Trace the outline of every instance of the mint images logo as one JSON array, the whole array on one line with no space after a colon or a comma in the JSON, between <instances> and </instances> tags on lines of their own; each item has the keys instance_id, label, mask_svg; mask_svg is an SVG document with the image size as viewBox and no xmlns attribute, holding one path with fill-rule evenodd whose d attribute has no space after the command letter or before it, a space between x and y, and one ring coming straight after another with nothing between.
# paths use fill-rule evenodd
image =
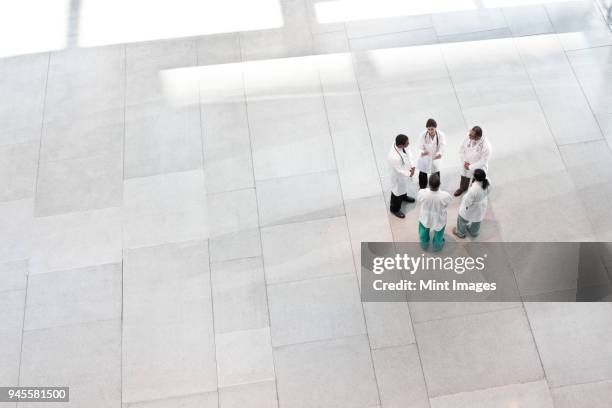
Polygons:
<instances>
[{"instance_id":1,"label":"mint images logo","mask_svg":"<svg viewBox=\"0 0 612 408\"><path fill-rule=\"evenodd\" d=\"M423 254L416 257L405 254L397 254L392 257L374 257L372 261L372 272L378 275L390 270L403 271L407 271L411 276L421 271L441 271L454 272L460 275L466 272L473 271L483 271L485 268L485 260L488 254L478 257L434 257Z\"/></svg>"}]
</instances>

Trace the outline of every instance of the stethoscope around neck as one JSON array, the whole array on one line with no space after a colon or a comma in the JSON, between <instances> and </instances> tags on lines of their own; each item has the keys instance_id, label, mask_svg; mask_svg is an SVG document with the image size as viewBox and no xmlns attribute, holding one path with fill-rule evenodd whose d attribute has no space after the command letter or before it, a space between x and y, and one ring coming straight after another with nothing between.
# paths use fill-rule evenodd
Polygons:
<instances>
[{"instance_id":1,"label":"stethoscope around neck","mask_svg":"<svg viewBox=\"0 0 612 408\"><path fill-rule=\"evenodd\" d=\"M405 164L405 160L401 153L400 152L395 144L394 143L394 148L396 152L400 158L402 162L402 166L406 165ZM404 153L406 153L405 150L405 148L403 148Z\"/></svg>"}]
</instances>

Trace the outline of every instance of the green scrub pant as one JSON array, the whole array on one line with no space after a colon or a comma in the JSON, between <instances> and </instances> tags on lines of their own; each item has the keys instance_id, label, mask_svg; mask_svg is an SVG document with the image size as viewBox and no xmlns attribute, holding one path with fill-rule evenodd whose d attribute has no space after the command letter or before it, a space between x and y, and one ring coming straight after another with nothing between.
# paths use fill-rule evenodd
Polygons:
<instances>
[{"instance_id":1,"label":"green scrub pant","mask_svg":"<svg viewBox=\"0 0 612 408\"><path fill-rule=\"evenodd\" d=\"M439 251L443 248L445 241L444 236L445 226L439 231L434 231L432 242L432 246L434 251ZM429 247L430 237L430 228L426 228L419 222L419 236L421 247L425 250Z\"/></svg>"}]
</instances>

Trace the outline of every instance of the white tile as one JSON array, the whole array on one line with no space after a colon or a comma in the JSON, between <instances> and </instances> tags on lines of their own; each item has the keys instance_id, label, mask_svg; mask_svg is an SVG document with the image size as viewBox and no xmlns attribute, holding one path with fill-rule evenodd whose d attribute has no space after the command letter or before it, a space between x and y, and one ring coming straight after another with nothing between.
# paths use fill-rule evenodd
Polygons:
<instances>
[{"instance_id":1,"label":"white tile","mask_svg":"<svg viewBox=\"0 0 612 408\"><path fill-rule=\"evenodd\" d=\"M207 248L204 241L192 242L129 250L125 252L123 281L124 285L123 358L123 402L136 402L213 391L217 386L211 295Z\"/></svg>"},{"instance_id":2,"label":"white tile","mask_svg":"<svg viewBox=\"0 0 612 408\"><path fill-rule=\"evenodd\" d=\"M341 192L338 177L335 171L316 173L292 177L274 179L257 182L257 194L260 217L260 225L265 226L304 221L339 216L344 214ZM312 191L317 191L316 195L312 195Z\"/></svg>"},{"instance_id":3,"label":"white tile","mask_svg":"<svg viewBox=\"0 0 612 408\"><path fill-rule=\"evenodd\" d=\"M3 58L0 67L0 92L3 96L3 101L0 106L0 145L26 142L31 141L39 141L42 121L45 90L49 58L49 54L45 53L9 58Z\"/></svg>"},{"instance_id":4,"label":"white tile","mask_svg":"<svg viewBox=\"0 0 612 408\"><path fill-rule=\"evenodd\" d=\"M18 200L4 203L0 203L0 259L4 262L27 259L30 255L32 225L33 223L33 200Z\"/></svg>"},{"instance_id":5,"label":"white tile","mask_svg":"<svg viewBox=\"0 0 612 408\"><path fill-rule=\"evenodd\" d=\"M333 275L353 274L354 270L352 259L351 246L345 217L337 217L312 221L267 227L262 229L262 241L267 283L269 284L295 281Z\"/></svg>"},{"instance_id":6,"label":"white tile","mask_svg":"<svg viewBox=\"0 0 612 408\"><path fill-rule=\"evenodd\" d=\"M415 341L410 313L407 303L401 302L367 302L363 304L368 334L371 346L374 349L411 344Z\"/></svg>"},{"instance_id":7,"label":"white tile","mask_svg":"<svg viewBox=\"0 0 612 408\"><path fill-rule=\"evenodd\" d=\"M415 333L430 397L498 386L520 382L527 382L541 379L544 375L541 368L537 352L526 317L522 309L511 309L415 324Z\"/></svg>"},{"instance_id":8,"label":"white tile","mask_svg":"<svg viewBox=\"0 0 612 408\"><path fill-rule=\"evenodd\" d=\"M177 408L218 408L218 396L216 392L170 398L137 403L123 404L123 408L170 408L168 407Z\"/></svg>"},{"instance_id":9,"label":"white tile","mask_svg":"<svg viewBox=\"0 0 612 408\"><path fill-rule=\"evenodd\" d=\"M0 201L9 201L22 199L33 198L36 184L36 175L38 163L38 143L32 142L30 143L24 143L8 145L0 145Z\"/></svg>"},{"instance_id":10,"label":"white tile","mask_svg":"<svg viewBox=\"0 0 612 408\"><path fill-rule=\"evenodd\" d=\"M26 290L28 269L28 265L27 261L23 260L21 261L17 261L0 264L0 292L4 292L18 290Z\"/></svg>"},{"instance_id":11,"label":"white tile","mask_svg":"<svg viewBox=\"0 0 612 408\"><path fill-rule=\"evenodd\" d=\"M207 203L210 237L216 237L233 234L258 227L258 213L256 197L254 189L246 189L207 195Z\"/></svg>"},{"instance_id":12,"label":"white tile","mask_svg":"<svg viewBox=\"0 0 612 408\"><path fill-rule=\"evenodd\" d=\"M360 92L355 76L351 54L339 54L325 57L319 61L319 69L329 125L343 196L345 200L371 196L381 191L380 182L375 161L367 122Z\"/></svg>"},{"instance_id":13,"label":"white tile","mask_svg":"<svg viewBox=\"0 0 612 408\"><path fill-rule=\"evenodd\" d=\"M547 383L544 381L539 381L522 384L516 384L493 388L444 396L431 399L431 408L478 408L510 406L518 406L526 408L553 408L553 403Z\"/></svg>"},{"instance_id":14,"label":"white tile","mask_svg":"<svg viewBox=\"0 0 612 408\"><path fill-rule=\"evenodd\" d=\"M247 406L266 408L278 408L278 401L276 391L276 383L273 381L264 381L264 382L245 384L238 386L219 388L219 408L241 408Z\"/></svg>"},{"instance_id":15,"label":"white tile","mask_svg":"<svg viewBox=\"0 0 612 408\"><path fill-rule=\"evenodd\" d=\"M466 11L443 13L434 13L432 16L433 24L437 34L441 36L492 30L506 27L506 22L500 8L490 8L488 9L481 9Z\"/></svg>"},{"instance_id":16,"label":"white tile","mask_svg":"<svg viewBox=\"0 0 612 408\"><path fill-rule=\"evenodd\" d=\"M41 163L38 172L38 183L36 193L36 217L121 206L122 201L122 186L123 178L122 159L119 153L96 156Z\"/></svg>"},{"instance_id":17,"label":"white tile","mask_svg":"<svg viewBox=\"0 0 612 408\"><path fill-rule=\"evenodd\" d=\"M357 286L356 278L352 275L325 278L268 286L268 293L271 322L272 344L278 346L361 334L365 332L365 328L362 309Z\"/></svg>"},{"instance_id":18,"label":"white tile","mask_svg":"<svg viewBox=\"0 0 612 408\"><path fill-rule=\"evenodd\" d=\"M122 305L122 287L121 264L107 264L93 267L31 275L28 281L28 291L25 330L38 329L103 320L117 319L121 317Z\"/></svg>"},{"instance_id":19,"label":"white tile","mask_svg":"<svg viewBox=\"0 0 612 408\"><path fill-rule=\"evenodd\" d=\"M215 332L220 333L269 327L266 290L263 266L261 258L247 258L211 264L213 298L215 325Z\"/></svg>"},{"instance_id":20,"label":"white tile","mask_svg":"<svg viewBox=\"0 0 612 408\"><path fill-rule=\"evenodd\" d=\"M351 51L358 51L373 50L385 48L390 48L414 46L421 45L436 44L438 41L438 36L433 28L426 28L422 29L399 32L383 34L371 36L354 38L349 39Z\"/></svg>"},{"instance_id":21,"label":"white tile","mask_svg":"<svg viewBox=\"0 0 612 408\"><path fill-rule=\"evenodd\" d=\"M67 407L100 407L119 406L121 402L121 324L120 320L106 321L24 332L20 379L21 383L31 386L70 386L70 402L61 404ZM36 407L38 403L19 403L26 408Z\"/></svg>"},{"instance_id":22,"label":"white tile","mask_svg":"<svg viewBox=\"0 0 612 408\"><path fill-rule=\"evenodd\" d=\"M36 218L35 222L32 249L32 256L30 260L30 273L39 273L57 270L65 270L108 263L116 263L121 261L121 223L120 210L116 208L106 209Z\"/></svg>"},{"instance_id":23,"label":"white tile","mask_svg":"<svg viewBox=\"0 0 612 408\"><path fill-rule=\"evenodd\" d=\"M217 360L219 387L226 387L235 385L274 380L274 368L269 328L252 330L238 331L216 335Z\"/></svg>"},{"instance_id":24,"label":"white tile","mask_svg":"<svg viewBox=\"0 0 612 408\"><path fill-rule=\"evenodd\" d=\"M417 348L414 344L409 346L387 348L373 351L372 356L381 398L381 406L392 408L398 407L415 408L428 408L429 406L426 385L424 379Z\"/></svg>"},{"instance_id":25,"label":"white tile","mask_svg":"<svg viewBox=\"0 0 612 408\"><path fill-rule=\"evenodd\" d=\"M612 64L609 57L612 53L612 46L607 46L568 52L568 57L573 68L590 105L591 109L597 114L606 113L612 113L611 109L612 103L612 85L609 80L610 75L612 72Z\"/></svg>"},{"instance_id":26,"label":"white tile","mask_svg":"<svg viewBox=\"0 0 612 408\"><path fill-rule=\"evenodd\" d=\"M539 302L525 304L529 319L543 364L549 384L553 387L612 379L612 347L605 339L609 337L611 328L610 321L612 316L610 303L549 303Z\"/></svg>"},{"instance_id":27,"label":"white tile","mask_svg":"<svg viewBox=\"0 0 612 408\"><path fill-rule=\"evenodd\" d=\"M556 408L578 408L586 406L594 408L606 408L612 400L612 381L600 382L555 388L551 389Z\"/></svg>"},{"instance_id":28,"label":"white tile","mask_svg":"<svg viewBox=\"0 0 612 408\"><path fill-rule=\"evenodd\" d=\"M122 210L124 246L128 248L148 246L171 242L179 242L188 240L205 238L208 234L206 216L204 182L202 170L166 174L142 178L129 179L124 182L124 205Z\"/></svg>"},{"instance_id":29,"label":"white tile","mask_svg":"<svg viewBox=\"0 0 612 408\"><path fill-rule=\"evenodd\" d=\"M372 407L379 404L379 400L369 347L365 336L357 336L328 341L301 344L279 348L274 351L277 373L277 383L280 407L285 406L297 408L310 407L351 408Z\"/></svg>"},{"instance_id":30,"label":"white tile","mask_svg":"<svg viewBox=\"0 0 612 408\"><path fill-rule=\"evenodd\" d=\"M572 1L574 2L550 3L545 5L548 14L554 28L565 50L570 50L594 47L612 44L612 34L606 25L598 9L592 1Z\"/></svg>"}]
</instances>

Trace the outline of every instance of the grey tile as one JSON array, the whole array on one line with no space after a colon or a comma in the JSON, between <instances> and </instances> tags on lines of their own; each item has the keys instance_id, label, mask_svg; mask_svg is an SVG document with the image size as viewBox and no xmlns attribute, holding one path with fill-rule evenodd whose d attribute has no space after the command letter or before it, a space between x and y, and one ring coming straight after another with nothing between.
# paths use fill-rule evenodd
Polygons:
<instances>
[{"instance_id":1,"label":"grey tile","mask_svg":"<svg viewBox=\"0 0 612 408\"><path fill-rule=\"evenodd\" d=\"M349 51L349 42L346 33L343 28L341 31L324 32L313 34L313 50L316 55L325 54L348 53ZM346 54L342 57L350 57L349 54Z\"/></svg>"},{"instance_id":2,"label":"grey tile","mask_svg":"<svg viewBox=\"0 0 612 408\"><path fill-rule=\"evenodd\" d=\"M477 32L505 28L507 24L500 9L496 8L491 8L487 9L480 9L465 11L442 13L435 13L432 15L433 25L438 35L441 36Z\"/></svg>"},{"instance_id":3,"label":"grey tile","mask_svg":"<svg viewBox=\"0 0 612 408\"><path fill-rule=\"evenodd\" d=\"M612 53L612 46L606 46L580 50L567 53L568 57L592 110L595 114L612 113L611 109L612 93L612 85L608 79L612 70L612 63L610 63L610 56Z\"/></svg>"},{"instance_id":4,"label":"grey tile","mask_svg":"<svg viewBox=\"0 0 612 408\"><path fill-rule=\"evenodd\" d=\"M266 327L261 329L231 332L231 333L216 334L217 359L219 387L225 387L243 384L274 380L275 377L271 343L270 342L270 329Z\"/></svg>"},{"instance_id":5,"label":"grey tile","mask_svg":"<svg viewBox=\"0 0 612 408\"><path fill-rule=\"evenodd\" d=\"M208 228L206 216L204 182L202 170L195 170L186 172L172 173L142 178L129 179L124 182L124 205L122 209L124 247L128 248L148 246L172 242L178 242L208 237Z\"/></svg>"},{"instance_id":6,"label":"grey tile","mask_svg":"<svg viewBox=\"0 0 612 408\"><path fill-rule=\"evenodd\" d=\"M612 373L610 361L612 361L612 348L605 339L609 336L612 304L606 303L549 303L539 302L525 304L529 319L544 367L549 384L553 387L612 379Z\"/></svg>"},{"instance_id":7,"label":"grey tile","mask_svg":"<svg viewBox=\"0 0 612 408\"><path fill-rule=\"evenodd\" d=\"M528 382L544 378L527 319L522 309L511 309L415 324L415 333L430 397L436 397L442 395L463 392L521 382Z\"/></svg>"},{"instance_id":8,"label":"grey tile","mask_svg":"<svg viewBox=\"0 0 612 408\"><path fill-rule=\"evenodd\" d=\"M81 211L121 206L122 200L122 182L123 178L122 161L120 153L83 158L41 163L38 173L38 183L36 193L36 216L46 216Z\"/></svg>"},{"instance_id":9,"label":"grey tile","mask_svg":"<svg viewBox=\"0 0 612 408\"><path fill-rule=\"evenodd\" d=\"M265 265L267 284L287 282L334 275L353 274L354 270L352 259L351 246L345 216L304 222L267 227L262 229L262 241Z\"/></svg>"},{"instance_id":10,"label":"grey tile","mask_svg":"<svg viewBox=\"0 0 612 408\"><path fill-rule=\"evenodd\" d=\"M219 388L219 408L241 408L245 406L251 406L265 408L278 408L278 401L276 391L276 385L275 381L264 381L264 382L245 384L238 386Z\"/></svg>"},{"instance_id":11,"label":"grey tile","mask_svg":"<svg viewBox=\"0 0 612 408\"><path fill-rule=\"evenodd\" d=\"M379 404L379 400L372 362L367 340L364 335L327 341L301 344L283 347L274 351L277 371L279 400L280 406L288 406L297 408L308 407L340 407L345 408L372 407Z\"/></svg>"},{"instance_id":12,"label":"grey tile","mask_svg":"<svg viewBox=\"0 0 612 408\"><path fill-rule=\"evenodd\" d=\"M0 201L8 201L31 198L33 197L36 185L36 175L38 163L38 143L33 142L31 143L26 143L7 145L0 145Z\"/></svg>"},{"instance_id":13,"label":"grey tile","mask_svg":"<svg viewBox=\"0 0 612 408\"><path fill-rule=\"evenodd\" d=\"M196 101L189 105L175 107L170 103L151 109L150 105L141 105L127 106L126 111L125 140L125 178L144 177L158 174L185 171L202 168L202 149L200 119L200 112Z\"/></svg>"},{"instance_id":14,"label":"grey tile","mask_svg":"<svg viewBox=\"0 0 612 408\"><path fill-rule=\"evenodd\" d=\"M338 177L335 171L316 173L298 176L261 181L257 182L257 194L260 217L260 225L267 226L293 222L297 222L339 216L344 214L341 192ZM317 196L313 195L311 191L317 191Z\"/></svg>"},{"instance_id":15,"label":"grey tile","mask_svg":"<svg viewBox=\"0 0 612 408\"><path fill-rule=\"evenodd\" d=\"M444 35L439 35L437 40L441 43L470 43L478 41L491 40L498 40L512 37L512 33L510 29L505 27L490 30Z\"/></svg>"},{"instance_id":16,"label":"grey tile","mask_svg":"<svg viewBox=\"0 0 612 408\"><path fill-rule=\"evenodd\" d=\"M544 6L539 4L537 5L533 5L514 7L504 7L502 11L509 28L515 37L522 36L528 36L539 35L553 32L553 28Z\"/></svg>"},{"instance_id":17,"label":"grey tile","mask_svg":"<svg viewBox=\"0 0 612 408\"><path fill-rule=\"evenodd\" d=\"M612 381L603 381L594 383L582 384L551 389L555 405L555 408L578 408L586 406L594 408L606 408L612 400Z\"/></svg>"},{"instance_id":18,"label":"grey tile","mask_svg":"<svg viewBox=\"0 0 612 408\"><path fill-rule=\"evenodd\" d=\"M602 46L612 44L612 34L607 27L598 9L592 1L577 1L573 2L551 3L545 4L548 15L557 34L563 45L564 49L571 50Z\"/></svg>"},{"instance_id":19,"label":"grey tile","mask_svg":"<svg viewBox=\"0 0 612 408\"><path fill-rule=\"evenodd\" d=\"M272 344L276 346L355 335L365 333L364 319L358 292L356 278L352 275L346 275L268 286L268 292L271 322Z\"/></svg>"},{"instance_id":20,"label":"grey tile","mask_svg":"<svg viewBox=\"0 0 612 408\"><path fill-rule=\"evenodd\" d=\"M216 263L211 264L213 298L214 305L215 333L223 333L235 331L257 329L269 327L266 290L263 266L261 258L248 258Z\"/></svg>"},{"instance_id":21,"label":"grey tile","mask_svg":"<svg viewBox=\"0 0 612 408\"><path fill-rule=\"evenodd\" d=\"M17 261L0 264L0 292L4 292L18 290L26 290L28 268L28 264L26 260L21 261Z\"/></svg>"},{"instance_id":22,"label":"grey tile","mask_svg":"<svg viewBox=\"0 0 612 408\"><path fill-rule=\"evenodd\" d=\"M2 131L0 135L0 145L11 144L33 141L39 141L43 114L44 97L49 55L44 53L2 59L0 66L0 92L3 96L3 103L0 103L0 127Z\"/></svg>"},{"instance_id":23,"label":"grey tile","mask_svg":"<svg viewBox=\"0 0 612 408\"><path fill-rule=\"evenodd\" d=\"M99 266L63 271L32 275L28 281L28 291L25 330L38 329L103 320L117 319L121 317L122 305L122 287L121 264L108 264Z\"/></svg>"},{"instance_id":24,"label":"grey tile","mask_svg":"<svg viewBox=\"0 0 612 408\"><path fill-rule=\"evenodd\" d=\"M258 213L256 197L254 188L206 195L209 225L210 237L218 237L237 233L253 229L258 227Z\"/></svg>"},{"instance_id":25,"label":"grey tile","mask_svg":"<svg viewBox=\"0 0 612 408\"><path fill-rule=\"evenodd\" d=\"M137 403L123 404L123 408L166 408L170 407L175 408L218 408L218 396L216 392L207 393L163 399Z\"/></svg>"},{"instance_id":26,"label":"grey tile","mask_svg":"<svg viewBox=\"0 0 612 408\"><path fill-rule=\"evenodd\" d=\"M66 326L49 329L28 331L24 333L20 382L32 386L70 386L70 403L57 403L57 406L76 407L99 407L120 406L121 400L121 320L108 321ZM26 408L36 407L38 403L19 403Z\"/></svg>"},{"instance_id":27,"label":"grey tile","mask_svg":"<svg viewBox=\"0 0 612 408\"><path fill-rule=\"evenodd\" d=\"M417 348L414 344L408 346L387 348L373 351L372 356L376 372L376 376L380 392L382 406L392 408L398 407L413 408L429 408L429 403L426 385L424 379Z\"/></svg>"},{"instance_id":28,"label":"grey tile","mask_svg":"<svg viewBox=\"0 0 612 408\"><path fill-rule=\"evenodd\" d=\"M528 408L553 408L553 403L547 383L544 381L538 381L521 384L515 384L475 391L443 396L431 399L431 408L482 408L496 406L511 406L513 405Z\"/></svg>"},{"instance_id":29,"label":"grey tile","mask_svg":"<svg viewBox=\"0 0 612 408\"><path fill-rule=\"evenodd\" d=\"M236 62L240 62L241 55L240 50L240 40L239 33L225 33L221 34L204 36L197 38L196 43L198 62L199 65L211 65L224 64Z\"/></svg>"},{"instance_id":30,"label":"grey tile","mask_svg":"<svg viewBox=\"0 0 612 408\"><path fill-rule=\"evenodd\" d=\"M261 249L259 228L244 230L238 232L210 238L209 242L210 248L210 256L212 262L220 262L238 259L249 258L261 256Z\"/></svg>"},{"instance_id":31,"label":"grey tile","mask_svg":"<svg viewBox=\"0 0 612 408\"><path fill-rule=\"evenodd\" d=\"M346 30L349 38L355 38L366 37L410 31L424 29L433 27L431 15L415 15L413 16L403 16L384 18L380 18L369 20L359 20L346 22Z\"/></svg>"},{"instance_id":32,"label":"grey tile","mask_svg":"<svg viewBox=\"0 0 612 408\"><path fill-rule=\"evenodd\" d=\"M31 244L31 236L33 220L33 199L12 201L0 203L0 261L5 262L27 259L31 254L30 250Z\"/></svg>"},{"instance_id":33,"label":"grey tile","mask_svg":"<svg viewBox=\"0 0 612 408\"><path fill-rule=\"evenodd\" d=\"M207 248L204 241L191 242L128 250L124 254L123 371L123 400L128 403L201 393L215 390L217 385L211 295Z\"/></svg>"},{"instance_id":34,"label":"grey tile","mask_svg":"<svg viewBox=\"0 0 612 408\"><path fill-rule=\"evenodd\" d=\"M12 290L14 291L2 292L0 299L0 317L3 321L3 325L0 329L0 382L9 386L14 386L18 385L19 376L20 358L22 339L22 328L25 300L25 290Z\"/></svg>"},{"instance_id":35,"label":"grey tile","mask_svg":"<svg viewBox=\"0 0 612 408\"><path fill-rule=\"evenodd\" d=\"M109 263L117 263L121 261L122 254L121 245L121 217L119 208L106 209L35 218L30 267L31 274L60 270L66 270Z\"/></svg>"}]
</instances>

